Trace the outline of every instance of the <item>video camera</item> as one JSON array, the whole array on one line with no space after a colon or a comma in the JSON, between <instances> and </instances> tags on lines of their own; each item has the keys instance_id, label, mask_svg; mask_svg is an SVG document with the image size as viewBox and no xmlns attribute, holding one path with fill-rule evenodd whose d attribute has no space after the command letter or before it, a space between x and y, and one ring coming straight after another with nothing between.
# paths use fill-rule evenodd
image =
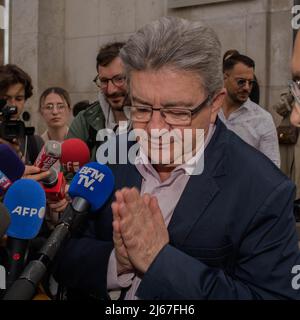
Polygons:
<instances>
[{"instance_id":1,"label":"video camera","mask_svg":"<svg viewBox=\"0 0 300 320\"><path fill-rule=\"evenodd\" d=\"M34 133L35 129L34 127L25 127L25 125L23 121L19 120L11 120L11 117L16 114L17 114L18 111L16 106L14 106L8 105L6 100L4 99L0 99L0 138L5 139L3 140L11 141L14 139L22 138L22 137L35 134Z\"/></svg>"}]
</instances>

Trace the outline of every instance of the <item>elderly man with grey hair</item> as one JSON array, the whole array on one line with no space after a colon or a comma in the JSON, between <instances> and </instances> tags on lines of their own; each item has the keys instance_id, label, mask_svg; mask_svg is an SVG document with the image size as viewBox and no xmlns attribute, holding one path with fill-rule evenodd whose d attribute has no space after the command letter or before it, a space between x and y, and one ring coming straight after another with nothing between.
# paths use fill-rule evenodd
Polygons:
<instances>
[{"instance_id":1,"label":"elderly man with grey hair","mask_svg":"<svg viewBox=\"0 0 300 320\"><path fill-rule=\"evenodd\" d=\"M164 17L143 27L131 37L121 51L121 57L126 67L130 92L131 104L123 110L132 123L140 148L133 163L111 165L116 181L116 192L98 214L94 214L83 229L67 243L58 260L55 273L58 280L70 289L95 297L106 298L109 290L122 289L124 299L299 299L297 267L300 263L298 244L293 211L294 185L269 159L243 141L226 127L217 117L226 93L223 87L220 43L214 31L200 23L172 17ZM167 145L163 136L174 131L185 140L185 132L190 132L189 141L190 152L186 153L174 135ZM167 161L164 153L167 149L170 155ZM197 140L200 131L203 139ZM178 161L183 154L184 161Z\"/></svg>"}]
</instances>

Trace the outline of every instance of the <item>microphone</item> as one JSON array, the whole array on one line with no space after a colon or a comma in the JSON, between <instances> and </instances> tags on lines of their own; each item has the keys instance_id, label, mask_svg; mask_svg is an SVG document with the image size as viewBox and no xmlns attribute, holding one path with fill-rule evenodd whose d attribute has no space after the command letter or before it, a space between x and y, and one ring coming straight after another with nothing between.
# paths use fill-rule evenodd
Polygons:
<instances>
[{"instance_id":1,"label":"microphone","mask_svg":"<svg viewBox=\"0 0 300 320\"><path fill-rule=\"evenodd\" d=\"M46 171L50 169L53 165L55 163L60 159L61 155L61 144L58 142L54 140L50 140L46 142L45 143L35 161L34 166L39 167L42 171Z\"/></svg>"},{"instance_id":2,"label":"microphone","mask_svg":"<svg viewBox=\"0 0 300 320\"><path fill-rule=\"evenodd\" d=\"M43 171L50 170L50 176L49 176L41 181L44 190L46 194L47 199L54 201L61 200L65 198L65 188L66 182L64 178L62 173L56 171L52 166L60 159L61 155L62 148L60 143L54 140L50 140L45 143L36 160L34 165L38 167Z\"/></svg>"},{"instance_id":3,"label":"microphone","mask_svg":"<svg viewBox=\"0 0 300 320\"><path fill-rule=\"evenodd\" d=\"M0 170L0 192L1 190L4 194L6 192L11 185L12 183L4 173Z\"/></svg>"},{"instance_id":4,"label":"microphone","mask_svg":"<svg viewBox=\"0 0 300 320\"><path fill-rule=\"evenodd\" d=\"M50 200L54 201L61 200L65 198L65 191L66 181L62 172L57 172L52 166L49 170L50 172L50 176L49 176L45 179L41 181L42 183L43 188L46 194L47 199Z\"/></svg>"},{"instance_id":5,"label":"microphone","mask_svg":"<svg viewBox=\"0 0 300 320\"><path fill-rule=\"evenodd\" d=\"M9 225L11 220L10 217L9 213L6 207L0 202L0 239L4 236Z\"/></svg>"},{"instance_id":6,"label":"microphone","mask_svg":"<svg viewBox=\"0 0 300 320\"><path fill-rule=\"evenodd\" d=\"M19 179L23 176L25 169L25 165L17 155L12 148L5 144L0 144L0 169L5 176L12 182L13 182Z\"/></svg>"},{"instance_id":7,"label":"microphone","mask_svg":"<svg viewBox=\"0 0 300 320\"><path fill-rule=\"evenodd\" d=\"M4 198L4 204L10 213L11 223L7 231L7 243L6 247L7 259L6 263L7 277L7 286L8 288L24 269L29 240L36 237L41 227L45 214L46 199L44 191L38 182L30 179L22 179L13 183L7 192Z\"/></svg>"},{"instance_id":8,"label":"microphone","mask_svg":"<svg viewBox=\"0 0 300 320\"><path fill-rule=\"evenodd\" d=\"M90 152L88 147L85 142L79 139L73 138L72 139L68 139L63 142L62 145L61 163L63 167L64 172L67 174L71 173L73 174L79 171L80 168L84 165L90 161Z\"/></svg>"},{"instance_id":9,"label":"microphone","mask_svg":"<svg viewBox=\"0 0 300 320\"><path fill-rule=\"evenodd\" d=\"M4 194L13 182L19 179L23 176L25 170L25 166L24 164L12 148L5 144L0 144L0 196Z\"/></svg>"},{"instance_id":10,"label":"microphone","mask_svg":"<svg viewBox=\"0 0 300 320\"><path fill-rule=\"evenodd\" d=\"M19 278L14 283L4 296L4 300L31 300L35 293L36 288L46 272L49 265L53 260L62 244L65 239L70 236L70 231L75 229L78 225L78 221L81 221L86 216L89 209L93 212L99 209L109 198L114 188L114 177L111 171L107 166L93 162L82 167L73 178L69 189L69 193L72 199L72 203L65 210L61 219L40 251L40 255L39 259L30 261Z\"/></svg>"}]
</instances>

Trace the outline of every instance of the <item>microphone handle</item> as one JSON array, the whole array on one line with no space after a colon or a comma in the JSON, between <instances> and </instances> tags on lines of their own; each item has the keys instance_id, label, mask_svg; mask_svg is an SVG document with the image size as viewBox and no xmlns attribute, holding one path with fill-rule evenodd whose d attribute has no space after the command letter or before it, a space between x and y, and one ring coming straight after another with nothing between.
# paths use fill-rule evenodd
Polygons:
<instances>
[{"instance_id":1,"label":"microphone handle","mask_svg":"<svg viewBox=\"0 0 300 320\"><path fill-rule=\"evenodd\" d=\"M31 261L26 267L20 277L17 279L6 293L3 299L6 300L30 300L34 297L37 286L47 271L50 263L52 262L62 244L71 233L70 228L78 216L80 220L86 216L86 212L89 206L88 202L84 199L78 197L73 199L72 204L67 207L64 213L61 221L55 228L40 251L39 259Z\"/></svg>"},{"instance_id":2,"label":"microphone handle","mask_svg":"<svg viewBox=\"0 0 300 320\"><path fill-rule=\"evenodd\" d=\"M8 237L7 242L7 251L8 255L7 268L6 267L7 272L7 276L6 287L9 288L13 282L17 279L23 270L25 265L25 258L27 251L29 242L28 240L12 238L13 237Z\"/></svg>"},{"instance_id":3,"label":"microphone handle","mask_svg":"<svg viewBox=\"0 0 300 320\"><path fill-rule=\"evenodd\" d=\"M43 262L39 260L32 260L27 266L19 279L16 280L7 291L2 300L32 300L36 293L36 289L39 282L40 282L47 270Z\"/></svg>"},{"instance_id":4,"label":"microphone handle","mask_svg":"<svg viewBox=\"0 0 300 320\"><path fill-rule=\"evenodd\" d=\"M62 223L56 227L52 233L41 250L40 253L39 259L30 261L24 270L19 278L9 288L4 296L3 300L32 300L36 292L37 287L40 282L46 273L49 266L63 242L68 236L70 234L69 227Z\"/></svg>"}]
</instances>

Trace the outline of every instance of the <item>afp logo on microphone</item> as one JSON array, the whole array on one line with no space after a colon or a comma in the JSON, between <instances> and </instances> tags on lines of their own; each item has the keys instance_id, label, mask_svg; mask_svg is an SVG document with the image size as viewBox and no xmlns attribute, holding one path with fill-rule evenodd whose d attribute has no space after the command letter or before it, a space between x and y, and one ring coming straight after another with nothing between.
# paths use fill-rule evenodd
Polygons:
<instances>
[{"instance_id":1,"label":"afp logo on microphone","mask_svg":"<svg viewBox=\"0 0 300 320\"><path fill-rule=\"evenodd\" d=\"M45 207L40 208L39 210L36 208L24 207L18 206L14 208L11 213L14 214L16 214L20 216L26 216L33 217L37 214L40 219L43 219L45 215Z\"/></svg>"}]
</instances>

